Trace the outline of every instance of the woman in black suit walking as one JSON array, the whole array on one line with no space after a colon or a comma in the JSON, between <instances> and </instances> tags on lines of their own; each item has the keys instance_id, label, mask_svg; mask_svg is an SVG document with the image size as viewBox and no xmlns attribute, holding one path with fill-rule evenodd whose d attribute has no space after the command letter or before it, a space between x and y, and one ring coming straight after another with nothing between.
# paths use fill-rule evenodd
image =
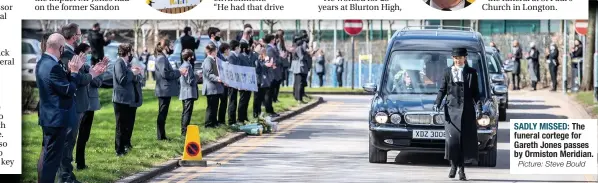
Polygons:
<instances>
[{"instance_id":1,"label":"woman in black suit walking","mask_svg":"<svg viewBox=\"0 0 598 183\"><path fill-rule=\"evenodd\" d=\"M477 128L476 120L480 118L478 101L480 101L478 85L478 76L476 70L466 64L467 49L463 48L454 48L452 54L454 64L445 70L444 76L435 103L434 110L440 111L441 105L444 105L444 112L446 121L445 126L446 133L445 154L445 159L449 160L451 164L451 168L449 174L449 178L454 178L458 167L460 180L467 180L464 171L464 165L466 161L478 159L478 151ZM447 101L443 104L441 103L446 95Z\"/></svg>"}]
</instances>

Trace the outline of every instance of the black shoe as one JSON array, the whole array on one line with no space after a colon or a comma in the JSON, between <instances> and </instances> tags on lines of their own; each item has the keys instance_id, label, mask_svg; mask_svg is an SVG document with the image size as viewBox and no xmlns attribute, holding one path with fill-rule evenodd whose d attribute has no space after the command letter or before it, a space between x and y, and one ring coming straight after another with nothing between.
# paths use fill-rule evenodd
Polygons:
<instances>
[{"instance_id":1,"label":"black shoe","mask_svg":"<svg viewBox=\"0 0 598 183\"><path fill-rule=\"evenodd\" d=\"M117 157L121 157L125 156L126 153L124 152L117 152L116 155Z\"/></svg>"},{"instance_id":2,"label":"black shoe","mask_svg":"<svg viewBox=\"0 0 598 183\"><path fill-rule=\"evenodd\" d=\"M166 141L170 140L166 137L162 137L164 138L159 138L158 140Z\"/></svg>"},{"instance_id":3,"label":"black shoe","mask_svg":"<svg viewBox=\"0 0 598 183\"><path fill-rule=\"evenodd\" d=\"M450 169L448 177L451 178L455 178L456 173L457 171L457 167L455 166L451 166L451 169Z\"/></svg>"},{"instance_id":4,"label":"black shoe","mask_svg":"<svg viewBox=\"0 0 598 183\"><path fill-rule=\"evenodd\" d=\"M464 167L460 167L459 170L459 180L463 181L467 181L467 179L464 171Z\"/></svg>"},{"instance_id":5,"label":"black shoe","mask_svg":"<svg viewBox=\"0 0 598 183\"><path fill-rule=\"evenodd\" d=\"M281 115L274 113L269 115L271 116L269 117L274 117L272 118L277 117L278 117Z\"/></svg>"},{"instance_id":6,"label":"black shoe","mask_svg":"<svg viewBox=\"0 0 598 183\"><path fill-rule=\"evenodd\" d=\"M77 164L76 168L78 169L76 170L83 170L88 168L89 167L83 164L79 165L81 164Z\"/></svg>"}]
</instances>

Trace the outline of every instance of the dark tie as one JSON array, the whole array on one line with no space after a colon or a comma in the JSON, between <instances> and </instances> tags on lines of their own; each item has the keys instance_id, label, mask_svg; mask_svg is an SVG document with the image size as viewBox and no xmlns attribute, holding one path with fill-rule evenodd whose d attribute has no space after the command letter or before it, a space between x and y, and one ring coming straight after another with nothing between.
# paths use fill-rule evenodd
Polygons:
<instances>
[{"instance_id":1,"label":"dark tie","mask_svg":"<svg viewBox=\"0 0 598 183\"><path fill-rule=\"evenodd\" d=\"M453 11L451 9L447 8L443 8L442 11Z\"/></svg>"}]
</instances>

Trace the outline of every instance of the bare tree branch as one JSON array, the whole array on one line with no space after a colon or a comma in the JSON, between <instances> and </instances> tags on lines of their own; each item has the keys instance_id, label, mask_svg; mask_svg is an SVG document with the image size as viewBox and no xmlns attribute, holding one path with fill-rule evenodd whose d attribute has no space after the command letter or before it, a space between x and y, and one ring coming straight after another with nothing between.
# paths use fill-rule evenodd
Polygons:
<instances>
[{"instance_id":1,"label":"bare tree branch","mask_svg":"<svg viewBox=\"0 0 598 183\"><path fill-rule=\"evenodd\" d=\"M270 32L269 31L270 34L274 33L274 25L278 23L280 21L278 20L273 20L269 19L271 20L263 20L265 24L269 26L269 30Z\"/></svg>"},{"instance_id":2,"label":"bare tree branch","mask_svg":"<svg viewBox=\"0 0 598 183\"><path fill-rule=\"evenodd\" d=\"M194 28L197 33L198 31L198 35L202 35L200 34L203 33L206 28L208 24L209 20L191 20L191 23Z\"/></svg>"}]
</instances>

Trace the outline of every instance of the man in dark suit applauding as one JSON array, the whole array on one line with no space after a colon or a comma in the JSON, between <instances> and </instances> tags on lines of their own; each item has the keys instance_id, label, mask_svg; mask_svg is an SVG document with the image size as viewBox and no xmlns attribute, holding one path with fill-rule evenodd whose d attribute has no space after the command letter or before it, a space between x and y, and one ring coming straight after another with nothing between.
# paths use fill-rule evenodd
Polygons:
<instances>
[{"instance_id":1,"label":"man in dark suit applauding","mask_svg":"<svg viewBox=\"0 0 598 183\"><path fill-rule=\"evenodd\" d=\"M105 60L90 71L89 67L85 65L81 67L78 73L78 82L76 83L77 91L75 95L75 107L76 111L70 111L75 112L77 120L71 121L66 130L66 134L64 154L60 166L60 174L61 182L78 182L73 172L73 168L72 164L73 158L73 151L74 149L82 113L86 111L89 106L89 101L87 95L87 88L92 79L102 74L105 70L106 61ZM66 39L65 49L61 57L62 64L67 64L76 55L74 49L78 44L79 39L81 35L81 32L78 25L74 23L69 23L61 28L60 33Z\"/></svg>"},{"instance_id":2,"label":"man in dark suit applauding","mask_svg":"<svg viewBox=\"0 0 598 183\"><path fill-rule=\"evenodd\" d=\"M69 124L76 119L75 113L69 111L74 111L74 96L77 89L76 85L79 80L79 70L84 63L85 55L80 55L74 56L66 65L59 61L64 51L66 40L62 35L57 33L50 35L46 43L46 51L41 57L36 66L36 83L39 90L39 98L40 102L39 111L39 124L42 128L43 134L43 148L38 166L38 180L42 183L53 183L63 155L64 145L66 137L66 131Z\"/></svg>"}]
</instances>

